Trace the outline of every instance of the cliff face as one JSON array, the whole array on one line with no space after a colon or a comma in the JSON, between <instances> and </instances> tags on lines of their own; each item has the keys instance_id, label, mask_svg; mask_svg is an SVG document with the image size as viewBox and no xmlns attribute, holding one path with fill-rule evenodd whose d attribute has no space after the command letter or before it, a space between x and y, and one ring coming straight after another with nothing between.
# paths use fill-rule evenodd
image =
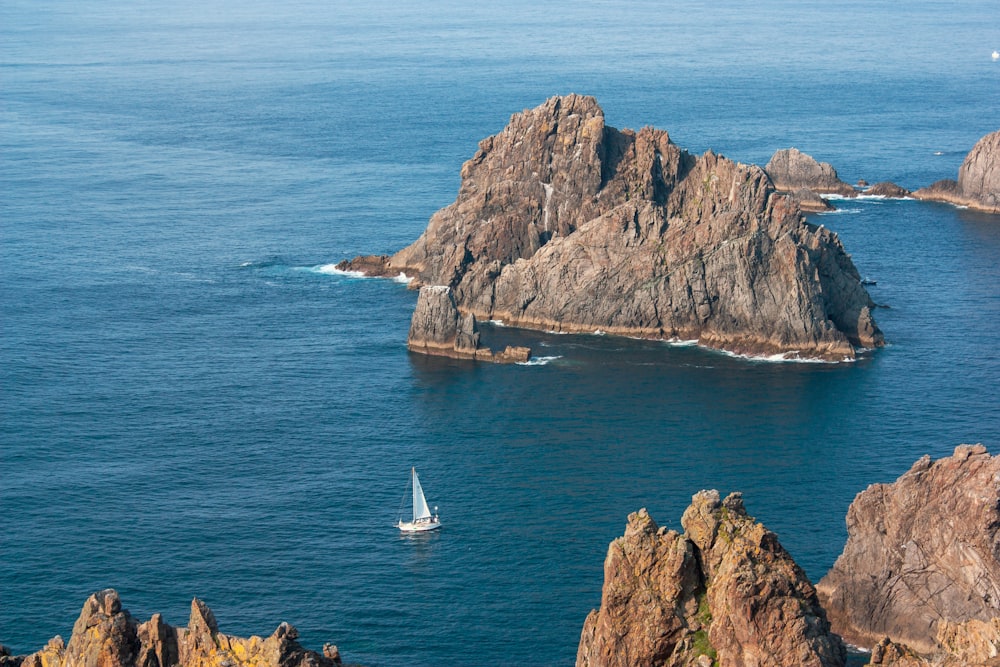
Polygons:
<instances>
[{"instance_id":1,"label":"cliff face","mask_svg":"<svg viewBox=\"0 0 1000 667\"><path fill-rule=\"evenodd\" d=\"M507 363L527 362L530 358L531 348L508 346L502 352L496 353L489 348L481 347L477 321L472 314L460 315L450 288L446 286L425 286L420 289L417 305L414 312L408 337L408 347L412 351L430 355Z\"/></svg>"},{"instance_id":2,"label":"cliff face","mask_svg":"<svg viewBox=\"0 0 1000 667\"><path fill-rule=\"evenodd\" d=\"M966 157L959 170L957 182L949 179L939 181L913 193L914 198L947 202L991 213L1000 213L1000 129L980 139Z\"/></svg>"},{"instance_id":3,"label":"cliff face","mask_svg":"<svg viewBox=\"0 0 1000 667\"><path fill-rule=\"evenodd\" d=\"M704 345L750 354L787 354L838 360L855 357L855 346L870 348L884 343L871 314L872 302L835 234L805 222L796 203L775 193L761 168L737 164L710 152L696 159L671 143L666 132L650 128L620 131L605 124L603 113L593 98L572 95L553 98L537 108L516 114L502 133L481 141L479 151L463 167L457 201L433 215L426 230L416 242L388 258L360 258L340 265L378 275L408 274L419 284L451 286L459 311L521 327L574 332L604 332L641 337L698 339Z\"/></svg>"},{"instance_id":4,"label":"cliff face","mask_svg":"<svg viewBox=\"0 0 1000 667\"><path fill-rule=\"evenodd\" d=\"M611 543L605 563L605 578L600 609L591 612L584 625L577 655L577 666L618 665L720 666L727 667L833 666L845 664L845 650L838 637L829 633L829 627L810 581L778 542L776 536L746 514L740 494L732 494L721 502L717 491L703 491L695 495L682 520L684 535L658 527L644 510L630 515L624 536Z\"/></svg>"},{"instance_id":5,"label":"cliff face","mask_svg":"<svg viewBox=\"0 0 1000 667\"><path fill-rule=\"evenodd\" d=\"M87 600L75 625L68 646L57 636L42 650L29 656L3 659L4 667L232 667L236 665L255 667L334 667L342 663L335 645L326 644L323 655L304 649L296 640L297 630L283 622L266 640L256 636L241 638L219 633L214 615L202 601L195 599L192 604L188 628L174 628L163 621L157 613L148 622L138 623L122 606L117 592L109 588L94 594Z\"/></svg>"},{"instance_id":6,"label":"cliff face","mask_svg":"<svg viewBox=\"0 0 1000 667\"><path fill-rule=\"evenodd\" d=\"M982 445L957 446L953 456L933 462L925 456L893 484L874 484L854 498L847 515L848 540L840 557L817 587L835 631L852 643L868 647L887 636L922 653L956 652L962 637L991 646L994 656L1000 653L1000 643L990 643L988 636L1000 615L1000 457L991 457Z\"/></svg>"}]
</instances>

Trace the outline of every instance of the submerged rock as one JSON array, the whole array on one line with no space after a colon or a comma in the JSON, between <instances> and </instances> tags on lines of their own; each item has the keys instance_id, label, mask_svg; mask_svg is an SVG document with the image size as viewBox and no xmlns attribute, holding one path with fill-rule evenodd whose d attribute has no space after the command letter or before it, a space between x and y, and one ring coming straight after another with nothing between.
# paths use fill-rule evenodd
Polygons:
<instances>
[{"instance_id":1,"label":"submerged rock","mask_svg":"<svg viewBox=\"0 0 1000 667\"><path fill-rule=\"evenodd\" d=\"M966 664L974 664L974 659L1000 655L1000 636L997 620L1000 616L1000 457L991 457L983 445L960 445L951 456L933 462L926 455L893 484L873 484L855 498L847 514L848 539L843 552L817 588L835 631L855 645L870 646L887 637L922 654L963 655Z\"/></svg>"},{"instance_id":2,"label":"submerged rock","mask_svg":"<svg viewBox=\"0 0 1000 667\"><path fill-rule=\"evenodd\" d=\"M140 624L122 606L117 592L111 588L97 592L88 598L75 625L69 644L65 645L60 637L53 638L44 649L31 655L15 658L3 658L5 666L19 667L233 667L241 665L256 667L335 667L341 664L339 653L333 645L324 646L324 655L304 649L296 640L297 630L284 622L266 640L256 636L241 638L220 633L214 615L201 600L193 599L188 628L175 628L164 622L159 613L146 622Z\"/></svg>"},{"instance_id":3,"label":"submerged rock","mask_svg":"<svg viewBox=\"0 0 1000 667\"><path fill-rule=\"evenodd\" d=\"M637 132L606 126L603 112L593 98L569 94L513 116L503 132L483 140L475 156L463 165L457 201L434 214L419 240L388 258L357 258L340 266L386 276L402 273L415 278L413 284L450 286L459 312L520 327L569 332L603 332L637 337L698 339L703 345L749 354L781 354L834 360L853 359L856 347L880 347L884 341L870 313L874 305L835 233L806 223L796 202L776 194L766 174L758 167L738 164L710 152L696 158L672 144L666 132L647 127Z\"/></svg>"},{"instance_id":4,"label":"submerged rock","mask_svg":"<svg viewBox=\"0 0 1000 667\"><path fill-rule=\"evenodd\" d=\"M591 612L584 625L577 655L577 666L638 665L749 667L796 667L844 665L846 653L842 642L831 631L811 583L770 531L747 515L740 494L734 493L721 502L717 490L697 493L682 518L684 534L658 527L645 509L630 515L624 536L611 542L605 562L601 607Z\"/></svg>"},{"instance_id":5,"label":"submerged rock","mask_svg":"<svg viewBox=\"0 0 1000 667\"><path fill-rule=\"evenodd\" d=\"M957 181L949 179L938 181L927 187L915 191L912 196L919 199L946 202L990 213L1000 213L1000 129L981 138L966 156L959 170Z\"/></svg>"}]
</instances>

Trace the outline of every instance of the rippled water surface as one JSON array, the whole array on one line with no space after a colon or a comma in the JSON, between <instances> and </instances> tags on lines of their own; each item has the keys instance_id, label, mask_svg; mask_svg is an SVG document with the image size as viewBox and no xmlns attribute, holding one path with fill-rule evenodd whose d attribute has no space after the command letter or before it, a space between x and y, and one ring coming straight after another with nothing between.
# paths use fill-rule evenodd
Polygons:
<instances>
[{"instance_id":1,"label":"rippled water surface","mask_svg":"<svg viewBox=\"0 0 1000 667\"><path fill-rule=\"evenodd\" d=\"M334 275L324 267L355 254L392 252L418 237L431 213L454 199L461 163L513 113L561 92L593 93L617 128L655 124L694 153L710 148L740 161L764 163L774 150L793 145L837 166L845 180L893 180L911 189L953 174L976 139L1000 126L1000 66L988 56L1000 43L1000 12L992 2L968 2L946 14L936 2L761 3L752 10L696 3L513 3L497 10L450 2L419 4L315 2L9 2L0 5L0 641L24 653L69 630L89 592L113 585L134 614L185 625L192 596L205 598L226 632L269 634L282 619L294 623L311 649L332 640L350 661L372 664L571 664L584 618L599 602L604 553L629 513L645 505L659 522L675 528L691 494L703 488L744 491L749 511L773 530L815 581L843 548L846 506L869 483L894 479L922 454L945 455L959 442L983 442L996 453L1000 436L1000 218L914 201L854 200L817 220L838 232L870 287L889 346L850 365L764 363L663 343L488 329L485 336L532 345L535 366L489 366L411 356L404 343L415 294L398 283ZM446 527L433 535L402 538L392 526L413 464Z\"/></svg>"}]
</instances>

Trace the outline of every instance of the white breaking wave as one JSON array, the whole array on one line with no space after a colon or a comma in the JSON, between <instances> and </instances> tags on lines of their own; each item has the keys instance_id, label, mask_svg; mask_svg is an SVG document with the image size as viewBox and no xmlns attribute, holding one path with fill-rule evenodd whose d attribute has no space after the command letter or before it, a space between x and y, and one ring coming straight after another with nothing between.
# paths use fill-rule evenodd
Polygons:
<instances>
[{"instance_id":1,"label":"white breaking wave","mask_svg":"<svg viewBox=\"0 0 1000 667\"><path fill-rule=\"evenodd\" d=\"M692 339L688 340L677 338L672 338L663 340L664 343L670 346L675 347L683 347L698 346L698 339Z\"/></svg>"},{"instance_id":2,"label":"white breaking wave","mask_svg":"<svg viewBox=\"0 0 1000 667\"><path fill-rule=\"evenodd\" d=\"M518 362L517 365L528 366L542 366L546 365L552 361L563 357L560 355L557 356L532 357L526 362Z\"/></svg>"},{"instance_id":3,"label":"white breaking wave","mask_svg":"<svg viewBox=\"0 0 1000 667\"><path fill-rule=\"evenodd\" d=\"M898 200L917 201L912 197L889 197L882 195L877 195L861 193L852 197L837 194L825 195L821 195L826 199L834 201L850 201L855 200L875 202Z\"/></svg>"},{"instance_id":4,"label":"white breaking wave","mask_svg":"<svg viewBox=\"0 0 1000 667\"><path fill-rule=\"evenodd\" d=\"M338 269L336 264L326 264L312 267L306 269L314 272L331 275L339 275L357 278L363 278L367 277L362 271L344 270Z\"/></svg>"},{"instance_id":5,"label":"white breaking wave","mask_svg":"<svg viewBox=\"0 0 1000 667\"><path fill-rule=\"evenodd\" d=\"M743 359L754 362L773 363L796 363L819 364L832 364L848 362L854 362L855 360L846 357L839 361L833 361L814 358L790 357L785 355L795 355L798 351L788 351L790 352L767 355L759 355L741 354L725 350L715 350L724 355Z\"/></svg>"},{"instance_id":6,"label":"white breaking wave","mask_svg":"<svg viewBox=\"0 0 1000 667\"><path fill-rule=\"evenodd\" d=\"M395 282L402 284L409 284L413 279L412 277L408 277L405 273L401 272L395 277L391 279Z\"/></svg>"}]
</instances>

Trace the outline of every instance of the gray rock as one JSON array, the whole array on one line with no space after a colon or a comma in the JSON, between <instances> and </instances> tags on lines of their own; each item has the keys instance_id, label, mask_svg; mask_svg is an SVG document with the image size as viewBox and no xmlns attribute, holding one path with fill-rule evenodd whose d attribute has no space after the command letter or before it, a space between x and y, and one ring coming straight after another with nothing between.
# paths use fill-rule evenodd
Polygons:
<instances>
[{"instance_id":1,"label":"gray rock","mask_svg":"<svg viewBox=\"0 0 1000 667\"><path fill-rule=\"evenodd\" d=\"M980 139L966 157L959 170L957 181L945 179L913 192L912 196L919 199L946 202L994 214L1000 213L1000 129Z\"/></svg>"},{"instance_id":2,"label":"gray rock","mask_svg":"<svg viewBox=\"0 0 1000 667\"><path fill-rule=\"evenodd\" d=\"M521 327L570 332L604 332L638 337L698 339L703 345L749 354L779 354L836 360L854 358L856 347L878 347L884 341L870 314L874 305L835 233L806 223L796 202L776 194L766 174L758 167L737 164L711 152L697 158L674 146L666 132L650 128L620 131L605 124L603 113L593 98L569 94L513 116L501 134L483 140L476 155L464 165L457 201L434 214L421 238L385 261L356 258L354 266L372 262L381 274L415 275L414 285L448 285L460 312Z\"/></svg>"},{"instance_id":3,"label":"gray rock","mask_svg":"<svg viewBox=\"0 0 1000 667\"><path fill-rule=\"evenodd\" d=\"M430 355L481 360L503 363L527 362L530 358L530 348L508 346L500 354L480 346L480 334L475 316L470 313L460 314L451 289L446 286L422 286L420 290L408 337L408 346L411 351Z\"/></svg>"},{"instance_id":4,"label":"gray rock","mask_svg":"<svg viewBox=\"0 0 1000 667\"><path fill-rule=\"evenodd\" d=\"M819 194L837 194L850 197L856 196L857 192L853 187L840 179L836 171L829 163L821 162L795 148L777 150L764 169L778 191L794 192L804 188Z\"/></svg>"},{"instance_id":5,"label":"gray rock","mask_svg":"<svg viewBox=\"0 0 1000 667\"><path fill-rule=\"evenodd\" d=\"M911 195L910 191L891 182L886 181L874 184L865 190L865 195L880 196L891 198L905 198Z\"/></svg>"}]
</instances>

